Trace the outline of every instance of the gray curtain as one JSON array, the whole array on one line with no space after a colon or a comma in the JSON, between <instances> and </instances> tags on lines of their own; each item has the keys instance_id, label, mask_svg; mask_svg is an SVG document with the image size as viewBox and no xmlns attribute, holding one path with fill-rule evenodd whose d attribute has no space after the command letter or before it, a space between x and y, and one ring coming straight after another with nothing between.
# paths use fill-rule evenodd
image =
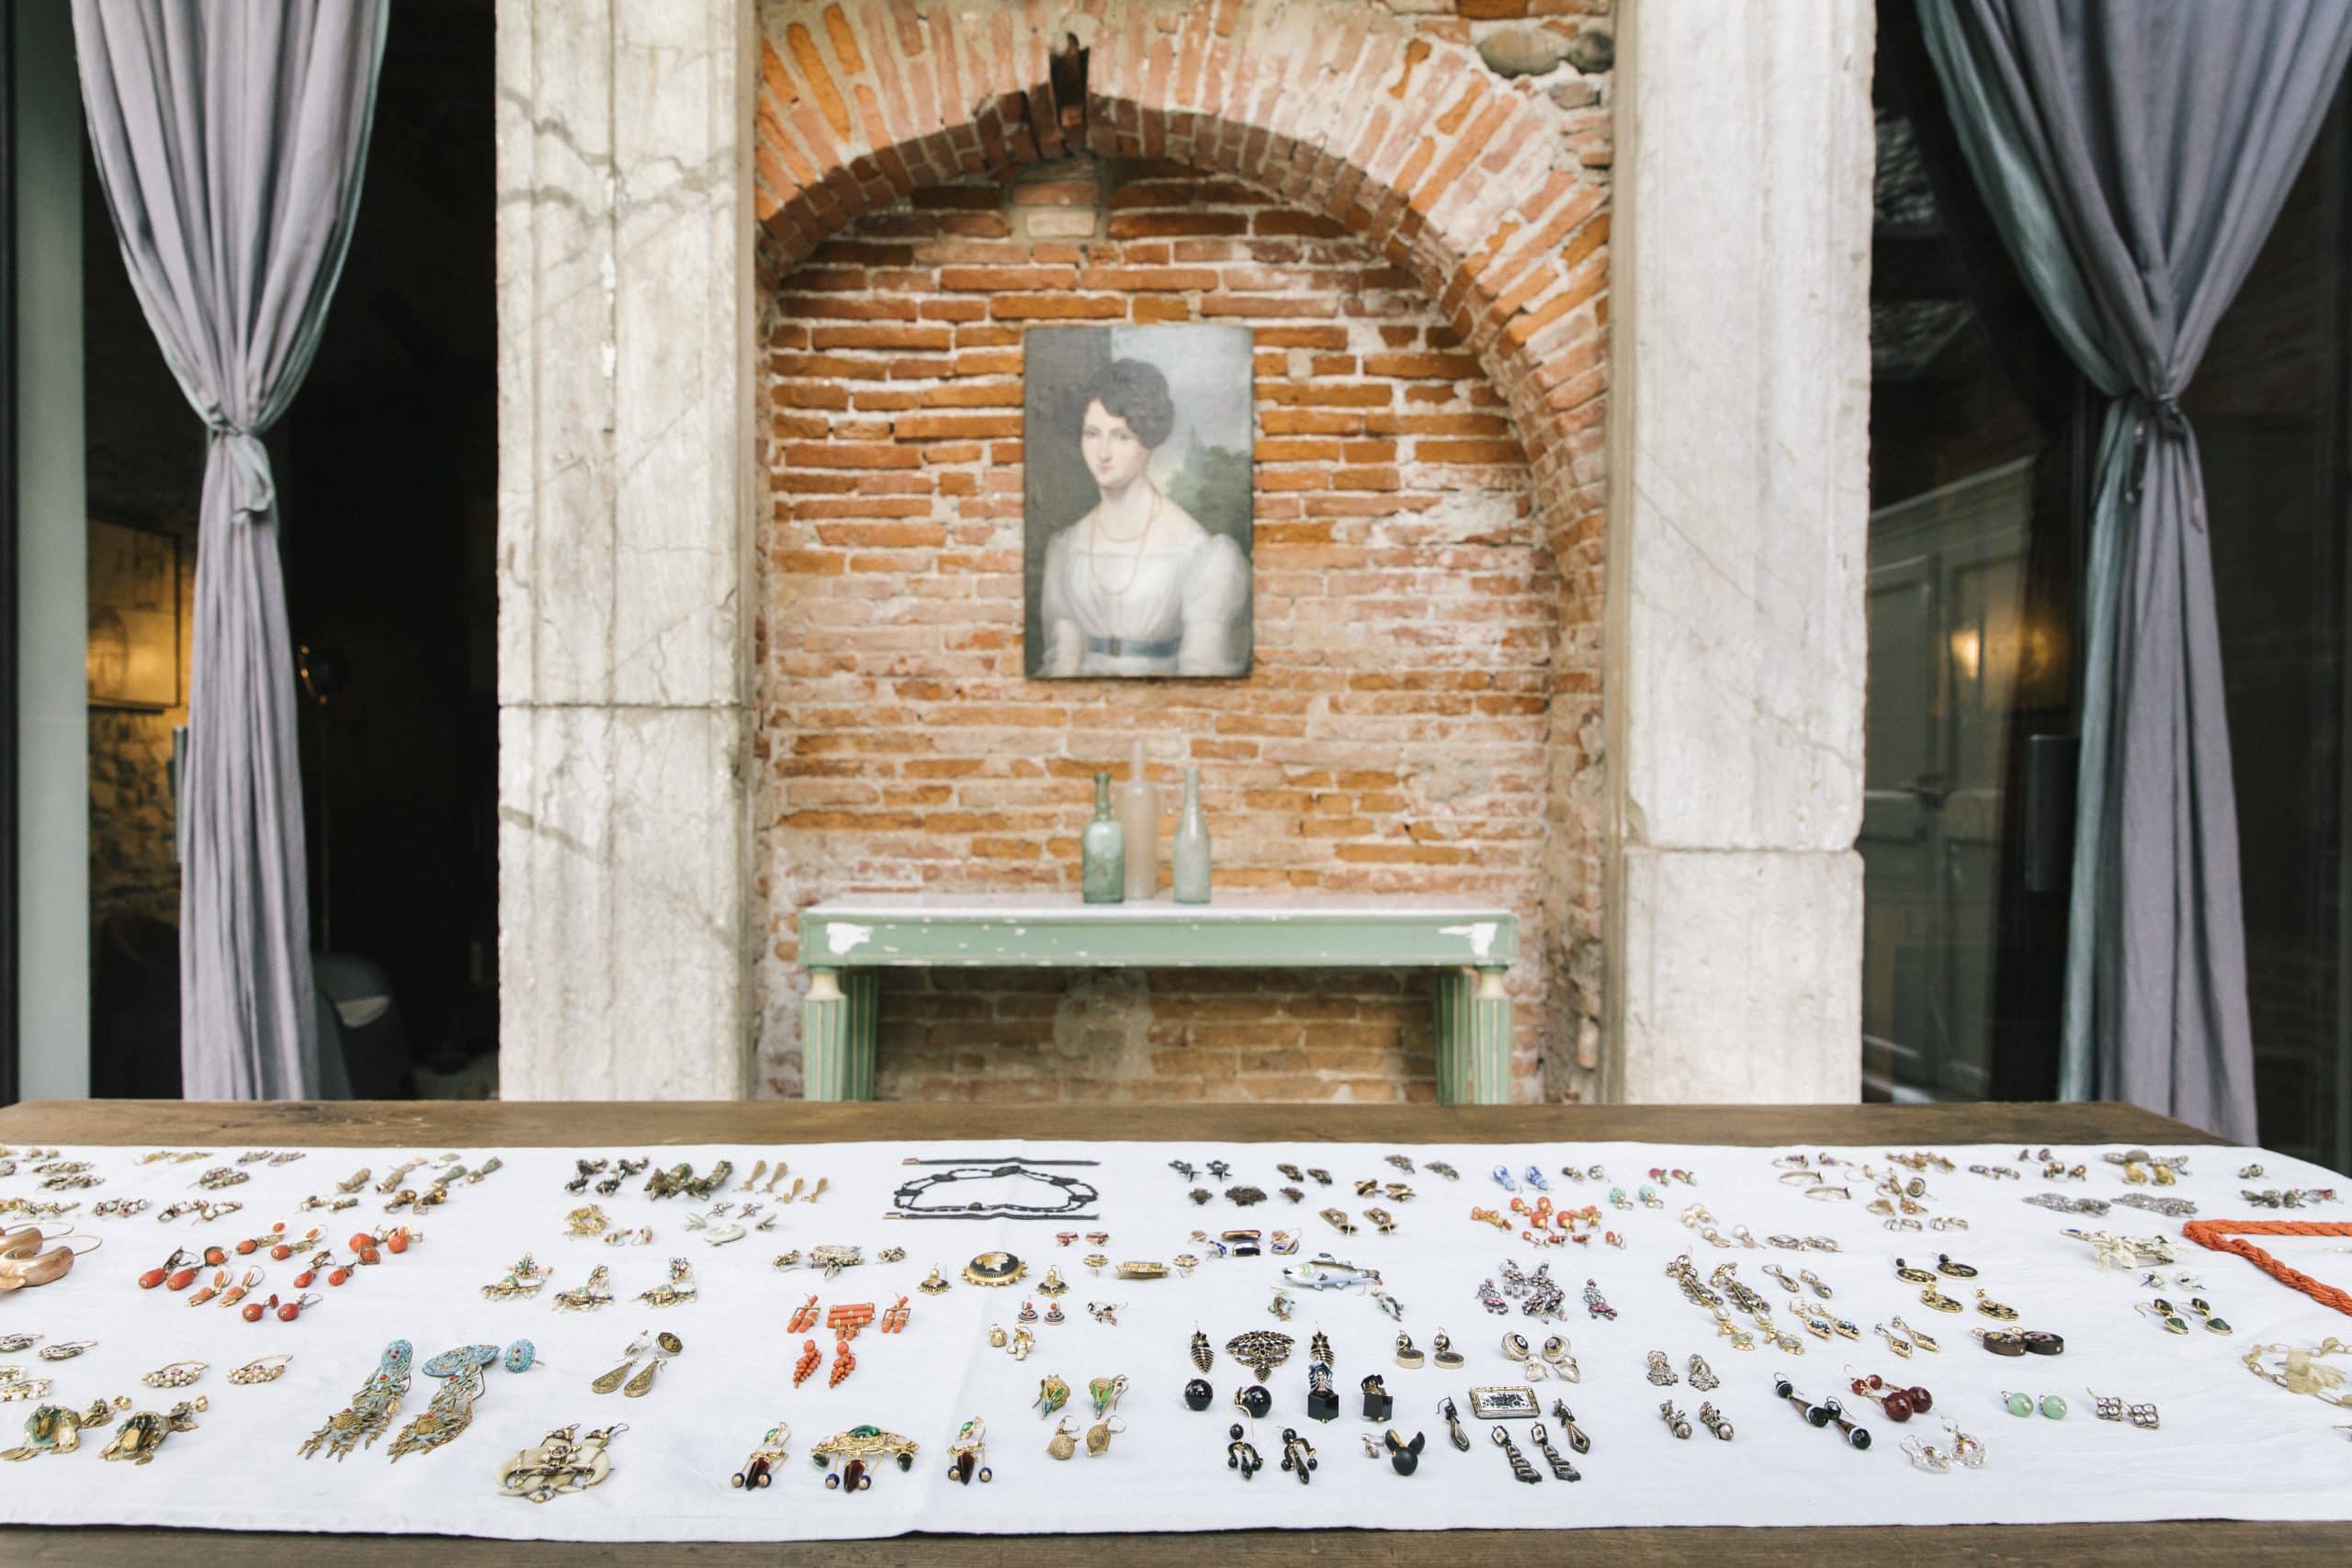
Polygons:
<instances>
[{"instance_id":1,"label":"gray curtain","mask_svg":"<svg viewBox=\"0 0 2352 1568\"><path fill-rule=\"evenodd\" d=\"M2083 374L2109 398L2098 463L2086 594L2085 692L2061 1096L2126 1100L2248 1144L2256 1136L2233 795L2202 481L2195 439L2177 402L2265 238L2315 136L2352 47L2352 5L2334 0L1918 0L1924 30L1967 162L2039 305Z\"/></svg>"},{"instance_id":2,"label":"gray curtain","mask_svg":"<svg viewBox=\"0 0 2352 1568\"><path fill-rule=\"evenodd\" d=\"M73 0L79 69L94 157L130 279L164 355L209 434L198 535L189 742L180 807L184 819L181 964L184 1093L190 1099L284 1099L316 1095L322 1081L311 964L292 664L278 556L274 478L261 435L290 403L316 349L356 216L388 16L387 0Z\"/></svg>"}]
</instances>

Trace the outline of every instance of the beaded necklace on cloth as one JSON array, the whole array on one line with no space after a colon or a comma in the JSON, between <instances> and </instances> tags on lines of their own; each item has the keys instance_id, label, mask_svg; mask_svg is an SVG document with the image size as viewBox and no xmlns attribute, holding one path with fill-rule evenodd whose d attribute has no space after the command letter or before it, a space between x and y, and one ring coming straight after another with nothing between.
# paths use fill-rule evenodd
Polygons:
<instances>
[{"instance_id":1,"label":"beaded necklace on cloth","mask_svg":"<svg viewBox=\"0 0 2352 1568\"><path fill-rule=\"evenodd\" d=\"M2183 1224L2183 1235L2210 1249L2234 1254L2249 1261L2285 1284L2341 1313L2352 1316L2352 1293L2303 1274L2255 1245L2233 1238L2242 1235L2352 1236L2352 1222L2192 1220Z\"/></svg>"}]
</instances>

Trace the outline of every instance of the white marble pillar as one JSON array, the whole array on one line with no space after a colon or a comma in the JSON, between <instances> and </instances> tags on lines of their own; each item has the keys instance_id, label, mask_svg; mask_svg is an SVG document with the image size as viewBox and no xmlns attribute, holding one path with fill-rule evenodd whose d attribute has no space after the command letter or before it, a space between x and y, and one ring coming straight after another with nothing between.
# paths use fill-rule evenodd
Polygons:
<instances>
[{"instance_id":1,"label":"white marble pillar","mask_svg":"<svg viewBox=\"0 0 2352 1568\"><path fill-rule=\"evenodd\" d=\"M1626 1L1620 11L1612 227L1608 694L1611 792L1604 1094L1625 1101L1852 1101L1860 1096L1860 820L1870 371L1868 293L1874 146L1870 91L1874 40L1871 0Z\"/></svg>"},{"instance_id":2,"label":"white marble pillar","mask_svg":"<svg viewBox=\"0 0 2352 1568\"><path fill-rule=\"evenodd\" d=\"M743 0L497 0L501 1080L506 1099L733 1098L747 1093L750 1058L747 732L750 661L753 302L750 153L753 7Z\"/></svg>"}]
</instances>

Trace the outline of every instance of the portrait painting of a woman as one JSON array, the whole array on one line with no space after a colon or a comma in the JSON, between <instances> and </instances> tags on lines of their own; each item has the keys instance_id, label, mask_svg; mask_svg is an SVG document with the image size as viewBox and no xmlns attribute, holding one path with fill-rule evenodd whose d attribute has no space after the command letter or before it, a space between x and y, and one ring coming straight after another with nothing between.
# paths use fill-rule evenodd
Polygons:
<instances>
[{"instance_id":1,"label":"portrait painting of a woman","mask_svg":"<svg viewBox=\"0 0 2352 1568\"><path fill-rule=\"evenodd\" d=\"M1228 677L1247 674L1250 657L1250 567L1229 514L1239 500L1241 538L1247 540L1247 455L1206 441L1197 419L1183 449L1168 451L1181 416L1169 375L1149 358L1127 355L1105 358L1098 352L1091 373L1056 400L1061 429L1041 429L1034 413L1026 446L1032 461L1045 457L1048 507L1079 514L1045 529L1041 560L1034 561L1030 673L1041 677ZM1075 452L1076 467L1039 449L1054 441ZM1187 499L1227 513L1212 524L1196 515ZM1238 389L1247 422L1247 380ZM1032 513L1032 556L1039 528ZM1246 344L1238 365L1247 375Z\"/></svg>"}]
</instances>

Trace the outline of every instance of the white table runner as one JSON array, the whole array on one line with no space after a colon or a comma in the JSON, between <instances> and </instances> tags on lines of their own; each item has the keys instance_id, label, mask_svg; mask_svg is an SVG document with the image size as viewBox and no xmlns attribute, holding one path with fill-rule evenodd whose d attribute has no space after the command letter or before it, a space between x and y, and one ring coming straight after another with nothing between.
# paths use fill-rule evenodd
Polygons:
<instances>
[{"instance_id":1,"label":"white table runner","mask_svg":"<svg viewBox=\"0 0 2352 1568\"><path fill-rule=\"evenodd\" d=\"M2352 1324L2241 1261L2178 1240L2180 1222L2121 1207L2101 1219L2058 1214L2019 1201L2044 1190L2110 1199L2129 1190L2096 1147L2052 1150L2092 1172L2079 1184L1928 1172L1929 1212L1969 1219L1967 1231L1890 1235L1863 1204L1810 1201L1775 1178L1774 1149L1610 1144L1494 1145L1013 1144L1004 1142L457 1151L468 1166L497 1152L505 1168L420 1219L422 1244L358 1275L294 1323L259 1322L132 1282L174 1249L320 1223L330 1243L388 1220L372 1188L342 1214L299 1213L301 1198L430 1150L318 1148L227 1191L244 1210L214 1224L153 1217L235 1147L198 1164L136 1164L141 1148L64 1148L107 1175L72 1218L107 1241L59 1284L0 1296L0 1329L100 1341L76 1360L44 1364L32 1349L0 1358L55 1380L54 1404L122 1393L156 1411L177 1396L139 1385L139 1373L181 1359L207 1359L209 1410L143 1467L100 1461L96 1433L74 1453L0 1466L0 1509L10 1521L626 1540L833 1539L914 1531L1019 1532L1353 1526L1384 1528L2017 1523L2197 1517L2352 1518L2352 1416L2256 1380L2238 1362L2256 1340L2312 1345ZM542 1365L520 1376L492 1369L470 1429L441 1450L389 1462L389 1438L339 1463L294 1450L359 1388L389 1339L412 1340L419 1368L394 1431L440 1386L421 1365L451 1346L533 1338ZM684 1227L693 1200L565 1193L576 1155L735 1163L734 1189L762 1158L831 1183L821 1201L788 1205L775 1229L714 1248ZM1095 1221L886 1221L906 1157L1097 1159ZM1469 1409L1469 1387L1519 1381L1498 1344L1505 1330L1568 1336L1583 1381L1536 1384L1544 1406L1563 1396L1593 1440L1575 1484L1555 1481L1517 1422L1510 1429L1544 1481L1522 1485ZM1729 1259L1796 1329L1763 1264L1815 1269L1865 1338L1737 1352L1665 1274L1683 1251L1706 1273ZM1933 1417L1896 1426L1861 1399L1845 1399L1877 1440L1866 1453L1804 1423L1770 1388L1781 1371L1814 1398L1843 1393L1845 1365L1920 1383L1991 1451L1982 1471L1923 1473L1899 1450L1907 1434L1950 1443ZM1278 1325L1267 1308L1288 1258L1216 1258L1188 1236L1235 1225L1291 1229L1317 1250L1380 1269L1405 1313L1393 1324L1365 1293L1296 1292L1296 1317ZM2171 1336L2133 1308L2158 1292L2096 1265L2066 1226L2172 1236L2201 1294L2237 1331ZM1892 1266L1942 1251L1981 1270L1946 1289L1967 1301L1977 1285L2067 1341L2061 1358L1990 1356L1967 1332L1989 1319L1929 1311ZM622 1422L608 1482L537 1506L495 1494L496 1468L556 1426ZM803 1338L784 1324L812 1291L821 1303L910 1301L904 1335L859 1334L856 1370L840 1388L789 1381ZM1596 1201L1626 1244L1532 1247L1467 1215L1510 1201L1488 1171L1540 1168L1559 1205ZM2197 1201L2201 1219L2280 1218L2239 1198L2241 1187L2335 1187L2331 1173L2262 1151L2199 1146L2175 1195ZM1061 1374L1082 1417L1089 1378L1125 1373L1126 1430L1102 1457L1054 1461L1033 1403L1044 1374ZM1253 1437L1270 1468L1245 1484L1224 1462L1232 1394L1251 1379L1222 1348L1234 1334L1276 1326L1298 1339ZM826 1490L808 1455L819 1440L869 1422L922 1445L911 1474L884 1464L862 1495ZM1562 1324L1490 1316L1475 1293L1505 1260L1548 1262L1569 1293ZM1376 1371L1397 1401L1394 1427L1429 1438L1419 1474L1404 1479L1362 1451L1359 1380ZM589 1392L639 1332L670 1328L686 1346L642 1400ZM1131 1283L1091 1275L1057 1231L1109 1231L1112 1259L1204 1257L1192 1277ZM1071 1287L1025 1363L985 1344L1054 1263ZM904 1263L852 1268L835 1280L771 1268L777 1253L829 1243L908 1249ZM1838 1254L1710 1247L1677 1215L1704 1202L1720 1229L1835 1237ZM1169 1160L1225 1161L1268 1202L1194 1206ZM1335 1346L1340 1419L1306 1420L1306 1339L1320 1325ZM974 1414L986 1417L993 1483L961 1486L945 1477L948 1439ZM777 1419L791 1423L790 1456L765 1492L733 1491L729 1478ZM2316 1278L2352 1286L2344 1240L2269 1238L2262 1245ZM594 1201L620 1226L652 1225L652 1246L617 1248L563 1235L566 1211ZM1645 1381L1647 1351L1707 1357L1724 1384L1708 1394ZM1470 1360L1461 1371L1400 1370L1391 1354L1400 1326L1424 1347L1443 1328ZM1735 1440L1674 1439L1657 1412L1668 1395L1690 1417L1710 1398L1736 1427ZM555 1270L536 1300L492 1303L479 1293L528 1249ZM659 1312L635 1303L676 1254L693 1259L700 1301ZM1006 1291L964 1284L961 1265L996 1247L1029 1259L1030 1279ZM1218 1346L1209 1412L1182 1405L1193 1325ZM1870 1329L1898 1313L1942 1341L1942 1352L1899 1360ZM2086 1388L2160 1406L2159 1431L2095 1420ZM614 1305L582 1315L550 1306L600 1263L613 1267ZM1690 1169L1657 1208L1610 1209L1607 1186L1636 1191L1653 1167ZM1295 1206L1279 1196L1278 1160L1327 1168L1336 1180ZM1307 1486L1278 1470L1284 1425L1306 1433L1321 1460ZM280 1349L295 1354L288 1375L261 1387L229 1387L229 1370ZM2012 1418L1998 1397L2007 1388L2064 1397L2066 1419ZM81 1219L97 1201L134 1195L155 1207L133 1218ZM1361 1178L1409 1180L1412 1201L1357 1198ZM1451 1393L1475 1446L1457 1453L1435 1409ZM2013 1162L2017 1147L1943 1146L1957 1164ZM1590 1276L1620 1315L1594 1322L1576 1294ZM0 1446L13 1446L30 1403L0 1404ZM937 1299L913 1290L934 1263L956 1283ZM27 1161L0 1196L42 1197ZM1316 1213L1343 1207L1361 1229L1340 1237ZM1572 1185L1558 1172L1599 1163L1609 1181ZM1385 1236L1360 1218L1376 1201L1399 1221ZM1088 1301L1122 1302L1116 1327L1091 1320ZM288 1292L298 1262L282 1262L263 1289ZM2288 1216L2352 1219L2342 1202ZM1831 1151L1884 1167L1882 1148Z\"/></svg>"}]
</instances>

